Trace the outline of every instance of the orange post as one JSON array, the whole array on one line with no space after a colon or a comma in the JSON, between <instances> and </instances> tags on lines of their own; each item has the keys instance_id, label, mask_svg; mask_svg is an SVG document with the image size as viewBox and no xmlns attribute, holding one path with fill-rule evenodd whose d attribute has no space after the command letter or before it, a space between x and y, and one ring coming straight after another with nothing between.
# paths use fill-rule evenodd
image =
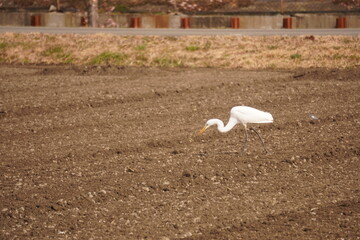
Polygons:
<instances>
[{"instance_id":1,"label":"orange post","mask_svg":"<svg viewBox=\"0 0 360 240\"><path fill-rule=\"evenodd\" d=\"M340 17L336 19L336 28L346 28L346 18L344 17Z\"/></svg>"},{"instance_id":2,"label":"orange post","mask_svg":"<svg viewBox=\"0 0 360 240\"><path fill-rule=\"evenodd\" d=\"M286 18L283 18L283 28L287 29L291 29L292 27L292 18L290 17Z\"/></svg>"},{"instance_id":3,"label":"orange post","mask_svg":"<svg viewBox=\"0 0 360 240\"><path fill-rule=\"evenodd\" d=\"M181 28L190 28L190 18L181 18Z\"/></svg>"},{"instance_id":4,"label":"orange post","mask_svg":"<svg viewBox=\"0 0 360 240\"><path fill-rule=\"evenodd\" d=\"M32 16L31 17L31 26L41 26L41 15L34 15Z\"/></svg>"},{"instance_id":5,"label":"orange post","mask_svg":"<svg viewBox=\"0 0 360 240\"><path fill-rule=\"evenodd\" d=\"M240 19L237 17L233 17L230 19L231 23L231 28L235 29L239 29L240 27Z\"/></svg>"},{"instance_id":6,"label":"orange post","mask_svg":"<svg viewBox=\"0 0 360 240\"><path fill-rule=\"evenodd\" d=\"M141 26L141 18L139 17L134 17L130 19L130 27L133 28L140 28Z\"/></svg>"}]
</instances>

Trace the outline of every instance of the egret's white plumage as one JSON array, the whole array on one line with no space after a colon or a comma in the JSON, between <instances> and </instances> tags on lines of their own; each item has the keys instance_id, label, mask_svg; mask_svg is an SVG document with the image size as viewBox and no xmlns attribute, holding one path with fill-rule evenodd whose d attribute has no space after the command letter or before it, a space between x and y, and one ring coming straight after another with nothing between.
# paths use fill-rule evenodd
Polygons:
<instances>
[{"instance_id":1,"label":"egret's white plumage","mask_svg":"<svg viewBox=\"0 0 360 240\"><path fill-rule=\"evenodd\" d=\"M244 150L248 141L247 126L248 123L273 123L273 118L271 114L251 107L245 106L236 106L231 109L230 113L230 117L228 122L225 127L222 120L216 119L211 119L207 121L204 127L200 130L199 134L203 133L207 128L213 125L217 125L217 130L223 133L230 131L236 124L240 123L244 125L245 129L245 141ZM265 147L264 142L259 133L255 129L251 128L258 136L261 141L266 152L268 151Z\"/></svg>"}]
</instances>

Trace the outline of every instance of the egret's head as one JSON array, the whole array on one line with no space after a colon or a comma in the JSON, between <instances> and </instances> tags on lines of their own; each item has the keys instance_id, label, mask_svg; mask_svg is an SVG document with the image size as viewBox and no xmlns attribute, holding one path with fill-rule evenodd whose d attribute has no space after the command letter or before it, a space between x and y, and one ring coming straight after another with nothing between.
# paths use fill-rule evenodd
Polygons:
<instances>
[{"instance_id":1,"label":"egret's head","mask_svg":"<svg viewBox=\"0 0 360 240\"><path fill-rule=\"evenodd\" d=\"M206 129L212 125L216 124L215 123L214 119L209 119L211 120L208 120L203 128L199 131L198 135L202 134Z\"/></svg>"}]
</instances>

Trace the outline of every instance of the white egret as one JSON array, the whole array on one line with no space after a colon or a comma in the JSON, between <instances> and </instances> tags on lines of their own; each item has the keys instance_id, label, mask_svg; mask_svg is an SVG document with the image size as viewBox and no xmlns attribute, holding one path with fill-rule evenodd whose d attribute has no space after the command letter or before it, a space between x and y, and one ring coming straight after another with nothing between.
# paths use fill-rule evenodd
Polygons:
<instances>
[{"instance_id":1,"label":"white egret","mask_svg":"<svg viewBox=\"0 0 360 240\"><path fill-rule=\"evenodd\" d=\"M236 106L231 109L230 114L230 119L225 127L223 121L216 119L211 119L207 121L204 127L200 130L199 135L203 133L206 129L213 125L217 125L217 128L219 132L225 133L231 130L236 124L240 123L244 125L245 129L245 137L243 151L245 150L248 141L247 124L250 123L273 123L273 118L271 114L251 107L245 106ZM264 148L266 152L268 152L266 148L263 140L259 133L253 128L249 128L255 132L261 141Z\"/></svg>"}]
</instances>

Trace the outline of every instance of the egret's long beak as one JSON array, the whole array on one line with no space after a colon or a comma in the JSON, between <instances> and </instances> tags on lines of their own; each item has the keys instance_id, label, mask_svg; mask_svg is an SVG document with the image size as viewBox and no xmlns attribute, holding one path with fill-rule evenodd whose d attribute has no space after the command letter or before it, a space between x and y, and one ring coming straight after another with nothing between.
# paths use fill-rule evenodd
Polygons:
<instances>
[{"instance_id":1,"label":"egret's long beak","mask_svg":"<svg viewBox=\"0 0 360 240\"><path fill-rule=\"evenodd\" d=\"M204 127L199 131L198 135L200 135L209 127L206 126Z\"/></svg>"}]
</instances>

